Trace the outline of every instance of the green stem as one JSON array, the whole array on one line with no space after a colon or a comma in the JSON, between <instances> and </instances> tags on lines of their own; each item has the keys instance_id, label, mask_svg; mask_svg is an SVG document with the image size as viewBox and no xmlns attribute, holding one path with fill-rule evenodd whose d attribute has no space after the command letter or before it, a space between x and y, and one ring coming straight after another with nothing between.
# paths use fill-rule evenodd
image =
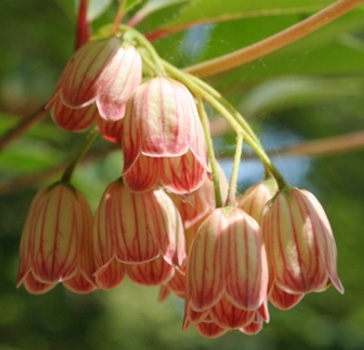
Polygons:
<instances>
[{"instance_id":1,"label":"green stem","mask_svg":"<svg viewBox=\"0 0 364 350\"><path fill-rule=\"evenodd\" d=\"M213 147L212 138L209 129L209 123L208 118L205 111L201 97L197 97L197 106L204 132L208 151L208 155L212 172L214 186L215 194L215 198L216 208L222 207L223 203L222 201L220 183L219 178L219 174L217 166L217 162Z\"/></svg>"},{"instance_id":2,"label":"green stem","mask_svg":"<svg viewBox=\"0 0 364 350\"><path fill-rule=\"evenodd\" d=\"M79 152L78 154L72 162L68 165L63 174L61 180L63 182L69 183L71 180L71 178L75 169L77 165L82 159L85 155L87 151L99 133L97 127L94 127L88 135L88 136L82 148Z\"/></svg>"},{"instance_id":3,"label":"green stem","mask_svg":"<svg viewBox=\"0 0 364 350\"><path fill-rule=\"evenodd\" d=\"M249 124L245 119L245 118L240 115L228 102L225 98L223 98L221 94L214 89L209 85L203 81L194 76L190 76L193 81L213 97L223 106L244 129L246 132L250 134L253 139L259 144L260 144L259 140L254 132L251 128Z\"/></svg>"},{"instance_id":4,"label":"green stem","mask_svg":"<svg viewBox=\"0 0 364 350\"><path fill-rule=\"evenodd\" d=\"M226 206L235 206L236 199L236 193L238 177L239 169L240 164L241 160L243 145L243 138L242 134L238 133L237 136L237 140L234 158L234 161L229 186L228 195L226 203Z\"/></svg>"}]
</instances>

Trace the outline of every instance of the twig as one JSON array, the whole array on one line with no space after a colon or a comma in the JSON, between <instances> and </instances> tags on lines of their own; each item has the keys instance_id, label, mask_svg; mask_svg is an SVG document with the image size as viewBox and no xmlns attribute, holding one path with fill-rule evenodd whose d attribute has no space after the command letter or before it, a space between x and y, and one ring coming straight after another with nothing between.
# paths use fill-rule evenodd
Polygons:
<instances>
[{"instance_id":1,"label":"twig","mask_svg":"<svg viewBox=\"0 0 364 350\"><path fill-rule=\"evenodd\" d=\"M274 35L247 47L229 54L195 65L185 68L185 71L200 77L206 77L232 69L257 59L289 44L313 32L329 23L363 3L364 0L340 0L302 21Z\"/></svg>"},{"instance_id":2,"label":"twig","mask_svg":"<svg viewBox=\"0 0 364 350\"><path fill-rule=\"evenodd\" d=\"M16 125L5 133L0 139L0 151L2 151L11 141L25 133L32 125L40 121L45 118L48 114L48 111L44 109L45 107L44 105L39 108L39 109L29 116L19 121L17 125Z\"/></svg>"},{"instance_id":3,"label":"twig","mask_svg":"<svg viewBox=\"0 0 364 350\"><path fill-rule=\"evenodd\" d=\"M271 156L277 153L281 156L286 156L290 155L299 156L314 156L334 154L351 151L360 148L364 147L364 131L356 132L338 136L325 138L317 140L305 142L282 148L278 151L266 152Z\"/></svg>"}]
</instances>

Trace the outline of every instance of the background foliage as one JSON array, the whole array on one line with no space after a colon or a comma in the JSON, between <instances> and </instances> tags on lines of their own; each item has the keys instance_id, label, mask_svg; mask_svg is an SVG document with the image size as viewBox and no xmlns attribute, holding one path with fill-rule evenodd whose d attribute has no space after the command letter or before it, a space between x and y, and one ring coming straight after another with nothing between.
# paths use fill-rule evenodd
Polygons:
<instances>
[{"instance_id":1,"label":"background foliage","mask_svg":"<svg viewBox=\"0 0 364 350\"><path fill-rule=\"evenodd\" d=\"M258 336L251 337L232 332L216 340L203 339L192 330L183 333L180 328L184 304L173 296L161 304L157 302L158 290L133 285L127 281L114 290L107 292L98 291L86 296L74 295L60 286L46 295L32 296L14 286L18 267L18 245L22 228L30 202L37 190L60 176L56 171L46 178L37 175L63 164L75 154L86 137L82 134L69 134L58 130L49 118L31 129L26 135L12 142L0 155L0 350L97 349L234 349L242 347L249 349L364 349L364 306L362 294L363 287L364 245L364 154L363 149L317 157L281 157L279 150L282 146L304 141L339 135L364 129L364 9L363 5L313 34L287 47L244 66L207 79L217 88L249 119L266 147L273 152L275 161L292 185L307 188L315 193L325 208L334 230L339 253L339 274L347 292L342 297L332 288L323 294L310 294L293 310L285 312L270 308L271 321ZM73 50L76 5L70 0L2 0L0 6L0 135L45 103L52 93L59 75ZM249 45L291 25L334 1L327 0L269 1L213 0L177 1L164 1L173 4L154 13L137 27L145 33L161 28L191 23L202 24L154 42L160 55L180 67L185 67ZM98 139L92 150L97 160L90 159L76 172L75 183L86 195L94 208L106 185L120 175L121 159L118 151L110 151L107 142ZM255 159L242 160L240 190L261 179L263 171ZM229 172L229 155L235 136L227 131L217 136L215 144L225 170ZM93 23L95 30L113 18L117 2L99 1L106 9ZM205 23L206 19L219 20L219 24ZM153 6L163 3L153 0Z\"/></svg>"}]
</instances>

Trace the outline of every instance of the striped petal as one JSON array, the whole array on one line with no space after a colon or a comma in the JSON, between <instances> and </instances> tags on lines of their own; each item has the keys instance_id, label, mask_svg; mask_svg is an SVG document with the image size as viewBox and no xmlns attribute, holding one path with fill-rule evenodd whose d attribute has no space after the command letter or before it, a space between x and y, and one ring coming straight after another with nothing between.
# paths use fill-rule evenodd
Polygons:
<instances>
[{"instance_id":1,"label":"striped petal","mask_svg":"<svg viewBox=\"0 0 364 350\"><path fill-rule=\"evenodd\" d=\"M239 329L241 332L247 335L254 335L258 334L261 330L263 326L263 323L261 322L257 322L253 321L248 325Z\"/></svg>"},{"instance_id":2,"label":"striped petal","mask_svg":"<svg viewBox=\"0 0 364 350\"><path fill-rule=\"evenodd\" d=\"M213 319L216 324L223 328L230 329L237 329L246 326L251 323L255 316L255 311L249 311L242 309L238 308L231 303L225 296L211 309L211 315Z\"/></svg>"},{"instance_id":3,"label":"striped petal","mask_svg":"<svg viewBox=\"0 0 364 350\"><path fill-rule=\"evenodd\" d=\"M165 261L162 257L158 257L158 258L146 263L126 265L126 270L129 277L133 282L139 284L149 286L153 286L160 285L166 282L171 279L174 273L174 268Z\"/></svg>"},{"instance_id":4,"label":"striped petal","mask_svg":"<svg viewBox=\"0 0 364 350\"><path fill-rule=\"evenodd\" d=\"M206 179L207 172L206 167L202 165L192 152L189 150L187 153L179 157L162 158L161 161L160 178L165 188L175 194L185 194L196 190L201 187Z\"/></svg>"},{"instance_id":5,"label":"striped petal","mask_svg":"<svg viewBox=\"0 0 364 350\"><path fill-rule=\"evenodd\" d=\"M136 195L127 190L120 181L115 181L109 185L104 194L95 215L94 230L94 245L96 266L99 267L109 262L115 256L120 262L135 263L146 262L155 259L159 254L159 247L151 232L151 223L154 219L149 211L150 203L154 199L152 194Z\"/></svg>"},{"instance_id":6,"label":"striped petal","mask_svg":"<svg viewBox=\"0 0 364 350\"><path fill-rule=\"evenodd\" d=\"M86 294L92 292L97 288L94 282L90 283L89 278L86 278L81 272L77 272L76 275L69 279L63 282L63 285L67 288L73 292L80 294Z\"/></svg>"},{"instance_id":7,"label":"striped petal","mask_svg":"<svg viewBox=\"0 0 364 350\"><path fill-rule=\"evenodd\" d=\"M58 126L64 130L75 132L80 132L88 129L96 120L98 116L98 112L95 105L90 105L86 107L82 108L71 108L63 104L58 94L49 104L48 107L50 109L50 113L54 121Z\"/></svg>"},{"instance_id":8,"label":"striped petal","mask_svg":"<svg viewBox=\"0 0 364 350\"><path fill-rule=\"evenodd\" d=\"M120 49L120 43L118 39L114 37L107 40L99 41L91 41L82 46L79 50L76 51L69 61L65 69L65 73L62 78L62 90L61 97L64 104L72 108L83 107L95 101L97 97L99 88L98 81L100 77L106 68Z\"/></svg>"},{"instance_id":9,"label":"striped petal","mask_svg":"<svg viewBox=\"0 0 364 350\"><path fill-rule=\"evenodd\" d=\"M195 133L196 125L199 125L199 119L196 107L192 96L186 88L179 82L161 77L157 77L149 80L137 88L129 103L125 118L125 125L123 137L124 140L123 147L128 154L129 148L132 144L140 144L138 148L145 155L153 157L171 157L180 156L186 153L189 147L190 133ZM130 164L126 162L126 168Z\"/></svg>"},{"instance_id":10,"label":"striped petal","mask_svg":"<svg viewBox=\"0 0 364 350\"><path fill-rule=\"evenodd\" d=\"M186 296L189 306L195 311L205 311L213 306L218 302L222 295L224 290L224 278L223 261L224 257L223 243L220 237L223 227L221 219L221 210L215 210L203 223L200 227L192 244L186 267Z\"/></svg>"},{"instance_id":11,"label":"striped petal","mask_svg":"<svg viewBox=\"0 0 364 350\"><path fill-rule=\"evenodd\" d=\"M336 266L336 247L331 228L323 209L316 199L310 194L294 188L287 188L279 192L268 205L263 215L262 228L270 265L277 287L290 294L302 294L314 291L321 291L325 289L330 278L339 291L343 293L343 288L337 275Z\"/></svg>"},{"instance_id":12,"label":"striped petal","mask_svg":"<svg viewBox=\"0 0 364 350\"><path fill-rule=\"evenodd\" d=\"M119 182L115 181L110 184L106 189L101 199L95 214L93 226L93 248L95 267L96 270L109 263L115 257L115 245L117 240L114 219L112 215L113 209L114 198L119 196L121 185Z\"/></svg>"},{"instance_id":13,"label":"striped petal","mask_svg":"<svg viewBox=\"0 0 364 350\"><path fill-rule=\"evenodd\" d=\"M121 140L124 154L124 165L123 174L127 186L133 191L144 191L152 189L160 179L167 190L180 194L190 192L201 186L205 179L208 168L206 157L206 143L194 100L190 92L179 82L162 77L156 77L139 86L130 99L126 111ZM153 159L151 164L142 158ZM153 164L157 167L144 166ZM149 186L140 185L143 183Z\"/></svg>"},{"instance_id":14,"label":"striped petal","mask_svg":"<svg viewBox=\"0 0 364 350\"><path fill-rule=\"evenodd\" d=\"M221 336L227 332L227 329L223 328L212 322L203 322L195 324L195 327L198 333L203 336L207 338L212 338L210 339L216 338Z\"/></svg>"},{"instance_id":15,"label":"striped petal","mask_svg":"<svg viewBox=\"0 0 364 350\"><path fill-rule=\"evenodd\" d=\"M149 210L150 218L154 220L157 225L150 230L159 246L159 250L167 263L181 268L186 258L186 250L184 232L182 223L179 212L167 194L163 190L153 191L154 202L151 200Z\"/></svg>"},{"instance_id":16,"label":"striped petal","mask_svg":"<svg viewBox=\"0 0 364 350\"><path fill-rule=\"evenodd\" d=\"M121 141L121 129L123 125L123 119L113 122L115 121L106 121L105 119L101 118L97 118L97 126L99 130L99 131L103 138L110 142L116 143L120 143Z\"/></svg>"},{"instance_id":17,"label":"striped petal","mask_svg":"<svg viewBox=\"0 0 364 350\"><path fill-rule=\"evenodd\" d=\"M59 183L41 191L32 203L24 229L30 231L24 233L26 242L33 241L27 247L31 249L26 253L31 256L27 261L31 266L35 278L44 283L55 283L72 277L75 273L79 264L78 255L78 247L80 236L90 227L84 222L83 213L85 209L79 200L80 194L75 189L70 186ZM18 282L20 282L25 269L21 267ZM21 255L23 252L21 248Z\"/></svg>"},{"instance_id":18,"label":"striped petal","mask_svg":"<svg viewBox=\"0 0 364 350\"><path fill-rule=\"evenodd\" d=\"M282 310L287 310L293 307L301 301L304 296L304 293L296 294L291 294L284 291L280 288L274 284L271 288L269 292L269 301L276 307Z\"/></svg>"},{"instance_id":19,"label":"striped petal","mask_svg":"<svg viewBox=\"0 0 364 350\"><path fill-rule=\"evenodd\" d=\"M175 271L173 276L165 285L161 286L161 291L160 296L157 300L162 301L168 296L169 292L168 293L163 293L163 290L166 289L169 291L174 293L178 297L183 299L185 296L185 274L184 274L175 268Z\"/></svg>"},{"instance_id":20,"label":"striped petal","mask_svg":"<svg viewBox=\"0 0 364 350\"><path fill-rule=\"evenodd\" d=\"M41 282L35 278L31 272L24 278L24 286L25 288L29 293L37 295L46 293L52 289L56 286L56 282L51 284Z\"/></svg>"},{"instance_id":21,"label":"striped petal","mask_svg":"<svg viewBox=\"0 0 364 350\"><path fill-rule=\"evenodd\" d=\"M272 198L277 191L278 188L276 182L273 178L269 178L256 185L250 187L246 191L242 197L238 201L238 207L242 209L259 223L262 215L263 210L268 201Z\"/></svg>"},{"instance_id":22,"label":"striped petal","mask_svg":"<svg viewBox=\"0 0 364 350\"><path fill-rule=\"evenodd\" d=\"M111 289L116 287L123 281L125 274L125 265L113 258L109 263L105 265L98 269L95 273L95 278L97 286L102 289L106 290Z\"/></svg>"},{"instance_id":23,"label":"striped petal","mask_svg":"<svg viewBox=\"0 0 364 350\"><path fill-rule=\"evenodd\" d=\"M249 310L256 310L260 305L266 301L268 277L264 275L266 268L263 264L267 264L260 229L256 221L239 208L233 208L225 219L224 224L226 228L223 235L226 259L224 272L226 292L229 299L234 305L242 309Z\"/></svg>"},{"instance_id":24,"label":"striped petal","mask_svg":"<svg viewBox=\"0 0 364 350\"><path fill-rule=\"evenodd\" d=\"M149 158L143 155L141 155L135 162L132 167L129 168L127 172L123 170L123 179L125 186L129 188L129 190L136 192L144 192L152 190L156 188L158 184L159 179L160 167L160 159L156 158ZM127 155L124 150L124 157L127 157Z\"/></svg>"},{"instance_id":25,"label":"striped petal","mask_svg":"<svg viewBox=\"0 0 364 350\"><path fill-rule=\"evenodd\" d=\"M130 192L118 179L107 187L95 215L94 228L94 246L96 267L98 268L109 262L114 256L120 261L126 263L143 263L153 260L161 255L168 264L175 265L181 265L185 258L185 247L182 223L179 214L170 198L162 191L147 192L139 194Z\"/></svg>"},{"instance_id":26,"label":"striped petal","mask_svg":"<svg viewBox=\"0 0 364 350\"><path fill-rule=\"evenodd\" d=\"M298 201L302 200L302 205L311 213L315 213L316 215L311 214L311 219L313 223L313 227L317 227L316 236L321 258L324 262L326 271L330 280L337 290L342 294L344 293L344 288L337 274L337 250L336 245L330 224L323 208L315 196L311 193L305 190L301 190L301 194L297 189L293 191L293 196L296 196ZM301 196L303 192L304 196Z\"/></svg>"},{"instance_id":27,"label":"striped petal","mask_svg":"<svg viewBox=\"0 0 364 350\"><path fill-rule=\"evenodd\" d=\"M137 86L141 84L142 76L142 63L140 55L132 45L124 49L120 48L108 63L97 82L98 87L96 103L101 117L110 121L117 121L124 117L127 102Z\"/></svg>"}]
</instances>

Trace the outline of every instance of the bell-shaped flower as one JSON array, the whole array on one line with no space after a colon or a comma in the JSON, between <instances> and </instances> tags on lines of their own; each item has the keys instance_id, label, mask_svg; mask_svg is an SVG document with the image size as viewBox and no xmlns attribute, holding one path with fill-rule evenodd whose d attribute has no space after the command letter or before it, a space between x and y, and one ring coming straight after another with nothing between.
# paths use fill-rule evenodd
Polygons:
<instances>
[{"instance_id":1,"label":"bell-shaped flower","mask_svg":"<svg viewBox=\"0 0 364 350\"><path fill-rule=\"evenodd\" d=\"M182 328L186 329L192 322L201 334L213 337L218 336L231 329L241 329L248 326L257 319L268 322L269 318L267 303L268 272L265 249L259 226L255 220L239 208L227 207L215 210L202 224L192 244L186 266L186 298L184 324Z\"/></svg>"},{"instance_id":2,"label":"bell-shaped flower","mask_svg":"<svg viewBox=\"0 0 364 350\"><path fill-rule=\"evenodd\" d=\"M53 96L47 106L56 124L63 129L70 131L83 131L89 127L100 117L109 121L117 121L124 117L127 102L136 87L141 83L142 75L142 62L138 51L132 46L122 47L116 36L106 40L88 42L75 52L68 62L59 80Z\"/></svg>"},{"instance_id":3,"label":"bell-shaped flower","mask_svg":"<svg viewBox=\"0 0 364 350\"><path fill-rule=\"evenodd\" d=\"M124 154L124 164L123 175L124 183L130 190L140 192L147 191L163 185L168 191L179 194L189 193L199 188L205 180L208 168L206 157L206 142L194 99L188 89L182 84L174 80L162 77L156 77L145 82L136 89L128 104L122 130L122 147Z\"/></svg>"},{"instance_id":4,"label":"bell-shaped flower","mask_svg":"<svg viewBox=\"0 0 364 350\"><path fill-rule=\"evenodd\" d=\"M104 289L112 288L121 282L126 272L137 283L154 284L158 275L163 277L158 280L163 283L172 277L173 269L168 266L182 266L186 256L182 223L178 212L170 198L161 190L140 193L133 193L124 186L120 179L110 184L105 191L95 215L94 226L94 250L96 269L95 276L99 286ZM114 282L109 282L105 276L112 278ZM114 276L109 270L114 270ZM138 266L128 266L134 264Z\"/></svg>"},{"instance_id":5,"label":"bell-shaped flower","mask_svg":"<svg viewBox=\"0 0 364 350\"><path fill-rule=\"evenodd\" d=\"M248 188L245 192L242 197L238 199L237 203L238 202L237 206L242 209L259 223L265 206L270 199L274 196L278 189L276 181L271 177L267 178L269 179L264 180L259 183Z\"/></svg>"},{"instance_id":6,"label":"bell-shaped flower","mask_svg":"<svg viewBox=\"0 0 364 350\"><path fill-rule=\"evenodd\" d=\"M30 293L39 294L48 291L58 283L63 282L66 287L77 293L85 293L93 291L96 287L93 278L94 268L91 248L92 230L92 212L84 196L71 185L60 182L38 192L31 205L22 234L20 246L20 263L17 286L24 282L25 287Z\"/></svg>"},{"instance_id":7,"label":"bell-shaped flower","mask_svg":"<svg viewBox=\"0 0 364 350\"><path fill-rule=\"evenodd\" d=\"M276 194L274 198L267 204L262 217L261 225L268 258L270 279L269 286L269 299L277 308L287 309L295 305L306 293L323 291L332 283L339 292L343 294L344 290L337 273L337 250L331 227L323 208L316 198L307 191L286 187Z\"/></svg>"}]
</instances>

